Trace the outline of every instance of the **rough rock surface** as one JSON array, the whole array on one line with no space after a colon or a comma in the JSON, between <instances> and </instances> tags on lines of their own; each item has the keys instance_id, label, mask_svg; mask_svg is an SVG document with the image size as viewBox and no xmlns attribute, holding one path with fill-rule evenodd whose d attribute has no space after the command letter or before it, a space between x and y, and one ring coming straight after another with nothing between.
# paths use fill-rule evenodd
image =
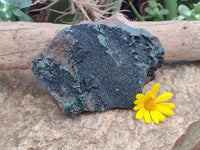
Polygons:
<instances>
[{"instance_id":1,"label":"rough rock surface","mask_svg":"<svg viewBox=\"0 0 200 150\"><path fill-rule=\"evenodd\" d=\"M160 94L167 91L173 92L174 96L170 101L176 104L177 107L174 111L174 116L168 117L165 122L158 125L153 124L147 125L144 120L140 121L135 119L136 112L126 109L115 109L104 112L84 113L74 116L61 115L56 106L51 100L47 90L40 84L31 71L27 70L15 71L0 71L0 149L5 150L26 150L31 149L36 150L51 149L82 150L87 149L96 150L153 150L167 150L171 149L178 150L199 149L200 137L199 139L200 131L200 75L200 62L183 64L173 64L164 66L156 72L156 79L144 87L144 92L151 89L152 85L157 82L161 84Z\"/></svg>"},{"instance_id":2,"label":"rough rock surface","mask_svg":"<svg viewBox=\"0 0 200 150\"><path fill-rule=\"evenodd\" d=\"M112 19L104 21L112 27L104 24L87 24L89 23L74 25L60 31L50 43L48 47L40 54L34 58L31 64L31 69L39 80L50 92L57 102L62 111L67 114L78 114L84 111L103 111L114 108L128 108L132 109L133 105L131 98L134 97L137 93L141 93L144 85L147 81L154 79L154 73L163 63L164 52L160 43L156 37L152 35L144 29L133 29L116 19Z\"/></svg>"}]
</instances>

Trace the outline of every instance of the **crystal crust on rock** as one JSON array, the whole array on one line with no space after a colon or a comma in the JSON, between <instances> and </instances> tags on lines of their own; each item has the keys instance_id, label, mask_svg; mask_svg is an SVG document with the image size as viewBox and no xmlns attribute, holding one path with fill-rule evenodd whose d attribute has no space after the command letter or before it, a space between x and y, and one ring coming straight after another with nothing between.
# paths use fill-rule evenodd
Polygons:
<instances>
[{"instance_id":1,"label":"crystal crust on rock","mask_svg":"<svg viewBox=\"0 0 200 150\"><path fill-rule=\"evenodd\" d=\"M108 20L101 23L89 23L73 25L69 28L65 28L58 33L43 52L34 58L31 63L31 69L40 82L48 89L51 95L55 98L56 102L65 114L78 114L84 111L103 111L115 108L128 108L132 109L134 106L133 102L137 93L141 93L144 85L147 82L154 79L154 72L162 65L164 52L162 46L156 37L152 35L144 29L134 29L117 20Z\"/></svg>"}]
</instances>

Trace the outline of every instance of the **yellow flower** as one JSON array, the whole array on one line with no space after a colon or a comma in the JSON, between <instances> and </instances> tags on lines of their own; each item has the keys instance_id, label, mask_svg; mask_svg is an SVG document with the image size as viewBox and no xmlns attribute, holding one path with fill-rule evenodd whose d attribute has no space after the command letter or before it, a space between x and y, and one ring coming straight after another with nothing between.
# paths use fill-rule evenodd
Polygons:
<instances>
[{"instance_id":1,"label":"yellow flower","mask_svg":"<svg viewBox=\"0 0 200 150\"><path fill-rule=\"evenodd\" d=\"M134 110L138 110L138 112L136 114L136 119L140 120L144 118L147 124L151 123L151 119L157 124L161 121L162 123L166 119L164 115L171 116L173 115L173 111L170 109L175 109L175 105L172 103L159 103L169 99L173 96L172 93L169 92L162 94L155 99L155 97L157 94L159 90L160 86L157 82L149 93L149 90L145 95L141 94L137 94L136 97L137 100L134 101L135 106L136 105L133 109Z\"/></svg>"}]
</instances>

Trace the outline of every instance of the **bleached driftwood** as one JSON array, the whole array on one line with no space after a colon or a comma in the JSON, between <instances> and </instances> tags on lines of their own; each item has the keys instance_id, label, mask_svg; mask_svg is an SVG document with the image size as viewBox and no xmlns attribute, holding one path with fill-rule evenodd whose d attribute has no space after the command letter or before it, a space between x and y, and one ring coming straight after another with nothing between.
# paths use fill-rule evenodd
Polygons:
<instances>
[{"instance_id":1,"label":"bleached driftwood","mask_svg":"<svg viewBox=\"0 0 200 150\"><path fill-rule=\"evenodd\" d=\"M49 23L41 23L19 22L0 22L0 70L19 69L23 69L27 68L27 62L34 56L41 52L55 35L59 31L68 25L53 24ZM196 60L200 60L200 21L175 21L153 22L132 22L127 20L120 14L114 16L128 25L134 28L143 28L147 30L154 35L158 37L164 48L165 52L165 61L176 61L185 60L189 61Z\"/></svg>"}]
</instances>

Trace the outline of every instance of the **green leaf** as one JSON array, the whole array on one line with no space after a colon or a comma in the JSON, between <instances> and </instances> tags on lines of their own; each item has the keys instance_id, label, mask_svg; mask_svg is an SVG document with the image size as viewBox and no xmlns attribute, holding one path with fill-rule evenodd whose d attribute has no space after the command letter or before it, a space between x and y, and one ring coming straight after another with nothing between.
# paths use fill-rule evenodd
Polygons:
<instances>
[{"instance_id":1,"label":"green leaf","mask_svg":"<svg viewBox=\"0 0 200 150\"><path fill-rule=\"evenodd\" d=\"M178 10L180 14L180 15L185 16L186 16L186 17L191 15L191 11L190 10L187 6L183 5L179 5Z\"/></svg>"},{"instance_id":2,"label":"green leaf","mask_svg":"<svg viewBox=\"0 0 200 150\"><path fill-rule=\"evenodd\" d=\"M149 6L150 6L154 8L158 6L157 5L156 1L152 0L150 2L149 0L149 4L148 2Z\"/></svg>"},{"instance_id":3,"label":"green leaf","mask_svg":"<svg viewBox=\"0 0 200 150\"><path fill-rule=\"evenodd\" d=\"M184 20L185 18L185 16L180 15L179 17L178 15L178 20Z\"/></svg>"},{"instance_id":4,"label":"green leaf","mask_svg":"<svg viewBox=\"0 0 200 150\"><path fill-rule=\"evenodd\" d=\"M113 0L113 3L116 3L114 8L112 10L113 12L117 12L120 11L121 7L123 1L121 0Z\"/></svg>"},{"instance_id":5,"label":"green leaf","mask_svg":"<svg viewBox=\"0 0 200 150\"><path fill-rule=\"evenodd\" d=\"M7 2L10 8L18 8L25 12L29 10L30 5L32 4L32 0L10 0Z\"/></svg>"},{"instance_id":6,"label":"green leaf","mask_svg":"<svg viewBox=\"0 0 200 150\"><path fill-rule=\"evenodd\" d=\"M8 7L13 8L17 7L19 5L20 1L18 0L11 0L7 1L7 3Z\"/></svg>"},{"instance_id":7,"label":"green leaf","mask_svg":"<svg viewBox=\"0 0 200 150\"><path fill-rule=\"evenodd\" d=\"M197 4L193 6L195 6L193 10L195 14L200 14L200 3Z\"/></svg>"},{"instance_id":8,"label":"green leaf","mask_svg":"<svg viewBox=\"0 0 200 150\"><path fill-rule=\"evenodd\" d=\"M158 8L157 7L153 9L154 13L154 14L159 15L160 12Z\"/></svg>"},{"instance_id":9,"label":"green leaf","mask_svg":"<svg viewBox=\"0 0 200 150\"><path fill-rule=\"evenodd\" d=\"M23 13L24 14L20 17L18 17L20 21L33 22L33 19L29 16L27 14Z\"/></svg>"},{"instance_id":10,"label":"green leaf","mask_svg":"<svg viewBox=\"0 0 200 150\"><path fill-rule=\"evenodd\" d=\"M18 3L17 4L20 2L16 0L15 0L11 0L7 1L8 6L9 5Z\"/></svg>"},{"instance_id":11,"label":"green leaf","mask_svg":"<svg viewBox=\"0 0 200 150\"><path fill-rule=\"evenodd\" d=\"M199 14L194 17L198 20L200 20L200 14Z\"/></svg>"},{"instance_id":12,"label":"green leaf","mask_svg":"<svg viewBox=\"0 0 200 150\"><path fill-rule=\"evenodd\" d=\"M154 18L150 15L146 16L143 16L144 20L147 21L152 21L153 19Z\"/></svg>"},{"instance_id":13,"label":"green leaf","mask_svg":"<svg viewBox=\"0 0 200 150\"><path fill-rule=\"evenodd\" d=\"M12 11L14 15L18 17L22 17L24 15L24 11L23 13L20 9L14 8Z\"/></svg>"},{"instance_id":14,"label":"green leaf","mask_svg":"<svg viewBox=\"0 0 200 150\"><path fill-rule=\"evenodd\" d=\"M8 20L11 21L18 21L18 20L16 16L12 15L12 17Z\"/></svg>"},{"instance_id":15,"label":"green leaf","mask_svg":"<svg viewBox=\"0 0 200 150\"><path fill-rule=\"evenodd\" d=\"M157 17L159 16L155 17L155 21L163 21L165 19L162 17Z\"/></svg>"},{"instance_id":16,"label":"green leaf","mask_svg":"<svg viewBox=\"0 0 200 150\"><path fill-rule=\"evenodd\" d=\"M195 16L188 16L187 18L186 16L186 20L191 21L192 21L196 20Z\"/></svg>"},{"instance_id":17,"label":"green leaf","mask_svg":"<svg viewBox=\"0 0 200 150\"><path fill-rule=\"evenodd\" d=\"M151 8L147 7L146 6L145 10L147 13L153 16L154 16L154 12Z\"/></svg>"},{"instance_id":18,"label":"green leaf","mask_svg":"<svg viewBox=\"0 0 200 150\"><path fill-rule=\"evenodd\" d=\"M166 15L170 12L166 9L162 9L161 11L160 9L160 15L164 16L162 15Z\"/></svg>"},{"instance_id":19,"label":"green leaf","mask_svg":"<svg viewBox=\"0 0 200 150\"><path fill-rule=\"evenodd\" d=\"M18 6L18 8L21 8L23 10L21 11L27 12L29 10L31 3L32 5L32 0L21 0Z\"/></svg>"},{"instance_id":20,"label":"green leaf","mask_svg":"<svg viewBox=\"0 0 200 150\"><path fill-rule=\"evenodd\" d=\"M12 16L12 11L8 9L7 10L7 11L1 13L1 18L4 20L10 20Z\"/></svg>"},{"instance_id":21,"label":"green leaf","mask_svg":"<svg viewBox=\"0 0 200 150\"><path fill-rule=\"evenodd\" d=\"M51 11L54 10L60 11L62 12L71 7L70 5L70 1L68 0L59 0L57 3L50 7L51 10L49 11L48 15L47 22L55 23L59 23L64 24L64 22L70 22L79 21L80 19L83 15L84 14L80 13L77 15L73 14L69 14L62 17L63 18L58 19L56 19L62 15L63 14L61 14L57 12ZM68 12L70 11L65 11Z\"/></svg>"},{"instance_id":22,"label":"green leaf","mask_svg":"<svg viewBox=\"0 0 200 150\"><path fill-rule=\"evenodd\" d=\"M0 1L0 9L4 8L6 4L4 2Z\"/></svg>"},{"instance_id":23,"label":"green leaf","mask_svg":"<svg viewBox=\"0 0 200 150\"><path fill-rule=\"evenodd\" d=\"M20 2L18 6L19 8L23 8L28 6L28 7L32 4L32 0L20 0Z\"/></svg>"}]
</instances>

